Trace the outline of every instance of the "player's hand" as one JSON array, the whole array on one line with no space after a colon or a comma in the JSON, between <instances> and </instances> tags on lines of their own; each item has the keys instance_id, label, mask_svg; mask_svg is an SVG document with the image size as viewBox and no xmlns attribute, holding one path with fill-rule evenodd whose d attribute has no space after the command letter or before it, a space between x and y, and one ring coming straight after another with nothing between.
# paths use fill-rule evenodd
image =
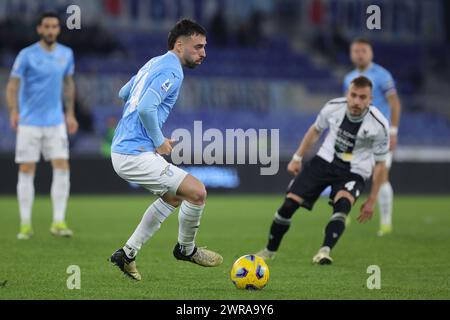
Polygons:
<instances>
[{"instance_id":1,"label":"player's hand","mask_svg":"<svg viewBox=\"0 0 450 320\"><path fill-rule=\"evenodd\" d=\"M76 133L78 129L78 123L76 119L73 115L66 115L66 123L69 134L71 134L71 135Z\"/></svg>"},{"instance_id":2,"label":"player's hand","mask_svg":"<svg viewBox=\"0 0 450 320\"><path fill-rule=\"evenodd\" d=\"M374 213L375 201L373 200L368 199L361 207L360 212L360 214L357 219L360 223L363 223L371 219Z\"/></svg>"},{"instance_id":3,"label":"player's hand","mask_svg":"<svg viewBox=\"0 0 450 320\"><path fill-rule=\"evenodd\" d=\"M389 146L390 151L391 151L395 150L397 146L397 143L398 139L397 134L391 134L390 137L390 148Z\"/></svg>"},{"instance_id":4,"label":"player's hand","mask_svg":"<svg viewBox=\"0 0 450 320\"><path fill-rule=\"evenodd\" d=\"M301 161L291 160L288 165L287 169L289 173L295 176L299 174L301 170L302 166L302 162Z\"/></svg>"},{"instance_id":5,"label":"player's hand","mask_svg":"<svg viewBox=\"0 0 450 320\"><path fill-rule=\"evenodd\" d=\"M156 149L157 154L166 155L170 154L173 148L172 149L172 144L176 141L169 139L165 138L164 143Z\"/></svg>"},{"instance_id":6,"label":"player's hand","mask_svg":"<svg viewBox=\"0 0 450 320\"><path fill-rule=\"evenodd\" d=\"M17 129L17 128L19 120L19 115L17 111L15 110L14 110L10 112L10 126L15 132Z\"/></svg>"}]
</instances>

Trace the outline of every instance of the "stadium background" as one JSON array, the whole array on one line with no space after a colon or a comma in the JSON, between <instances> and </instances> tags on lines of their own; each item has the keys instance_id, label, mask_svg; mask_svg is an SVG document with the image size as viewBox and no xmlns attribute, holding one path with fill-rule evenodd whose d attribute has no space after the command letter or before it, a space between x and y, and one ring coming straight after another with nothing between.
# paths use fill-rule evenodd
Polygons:
<instances>
[{"instance_id":1,"label":"stadium background","mask_svg":"<svg viewBox=\"0 0 450 320\"><path fill-rule=\"evenodd\" d=\"M45 9L61 12L63 26L60 41L72 47L75 53L77 94L76 107L80 130L71 140L72 193L136 192L115 176L108 159L108 140L122 109L116 92L150 58L165 52L168 28L181 16L192 17L208 28L207 59L199 69L186 71L186 79L174 112L165 126L164 132L168 137L175 128L193 129L193 120L203 120L203 129L250 128L280 128L280 170L277 176L259 176L259 165L216 166L188 168L207 184L208 189L235 192L277 192L284 190L288 176L284 167L318 111L327 100L342 95L342 80L345 73L352 69L348 55L349 42L356 36L366 37L374 43L375 61L390 70L395 79L403 107L398 144L391 176L397 193L447 193L450 189L446 178L450 172L450 113L448 109L450 77L449 53L450 23L446 17L450 7L447 1L336 1L332 0L186 1L141 0L69 1L4 1L0 3L0 166L2 179L0 193L15 193L16 170L13 161L15 134L9 127L5 101L5 85L15 57L20 49L37 40L35 29L36 16ZM379 5L382 12L382 30L367 30L365 9L371 4ZM81 30L69 30L65 27L66 9L72 3L81 7ZM51 177L50 167L42 163L36 179L38 192L47 192Z\"/></svg>"},{"instance_id":2,"label":"stadium background","mask_svg":"<svg viewBox=\"0 0 450 320\"><path fill-rule=\"evenodd\" d=\"M1 0L0 5L0 250L5 258L0 265L0 299L383 299L446 299L450 297L448 268L450 168L450 63L450 2L443 0L362 0L226 0L102 0ZM193 120L202 120L204 128L280 129L280 170L276 176L260 176L260 165L194 166L189 169L208 186L208 200L197 242L219 251L225 257L223 266L206 270L176 261L170 256L178 229L178 219L172 215L139 255L139 267L144 279L140 284L132 283L106 262L107 257L129 237L148 205L155 198L144 191L129 185L116 176L108 158L112 130L122 110L117 94L120 87L151 57L165 52L168 29L182 16L194 18L208 29L207 58L199 69L186 71L181 95L163 130L168 137L175 128L193 129ZM319 200L312 215L303 211L294 216L292 226L275 261L270 264L271 279L267 288L257 293L236 291L229 280L230 266L238 256L256 251L264 245L273 214L280 204L289 178L285 168L300 139L326 101L342 94L342 78L352 68L348 56L349 41L361 35L374 42L375 61L391 71L396 81L403 107L398 144L390 177L396 194L394 204L394 233L389 237L377 238L378 217L368 224L360 225L355 222L359 204L352 210L353 221L334 252L335 264L330 268L312 267L311 259L322 239L322 232L330 213L326 198ZM71 195L68 205L68 222L75 234L73 239L55 239L47 232L51 222L51 203L49 194L52 173L49 163L39 163L35 180L37 196L33 208L34 238L24 242L16 239L19 221L16 195L17 167L14 163L15 134L9 127L5 98L5 87L14 58L21 49L37 40L35 29L36 18L42 11L51 9L61 13L63 29L59 41L72 47L75 53L77 96L76 110L81 129L71 140ZM382 30L366 29L366 7L372 4L380 5L382 15ZM81 30L69 30L65 27L66 9L71 3L81 7ZM379 265L382 271L382 290L367 290L368 265ZM68 265L79 265L82 275L81 290L67 290Z\"/></svg>"}]
</instances>

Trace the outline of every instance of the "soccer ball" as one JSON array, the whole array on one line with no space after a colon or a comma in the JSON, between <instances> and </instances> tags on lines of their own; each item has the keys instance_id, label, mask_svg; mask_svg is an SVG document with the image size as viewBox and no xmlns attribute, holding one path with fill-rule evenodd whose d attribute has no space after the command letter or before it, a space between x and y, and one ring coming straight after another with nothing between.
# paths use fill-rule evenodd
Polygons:
<instances>
[{"instance_id":1,"label":"soccer ball","mask_svg":"<svg viewBox=\"0 0 450 320\"><path fill-rule=\"evenodd\" d=\"M246 255L241 257L235 261L232 267L230 276L231 280L238 289L258 290L263 289L266 285L269 279L269 269L267 265L263 259L255 255Z\"/></svg>"}]
</instances>

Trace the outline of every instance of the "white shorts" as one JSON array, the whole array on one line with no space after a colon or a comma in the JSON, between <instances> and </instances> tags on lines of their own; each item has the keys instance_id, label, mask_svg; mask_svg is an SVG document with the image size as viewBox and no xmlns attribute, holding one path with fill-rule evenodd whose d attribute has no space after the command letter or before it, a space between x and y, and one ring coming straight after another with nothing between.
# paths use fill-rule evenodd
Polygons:
<instances>
[{"instance_id":1,"label":"white shorts","mask_svg":"<svg viewBox=\"0 0 450 320\"><path fill-rule=\"evenodd\" d=\"M392 159L393 155L392 151L389 151L386 158L385 163L385 164L388 170L389 168L390 170L392 163Z\"/></svg>"},{"instance_id":2,"label":"white shorts","mask_svg":"<svg viewBox=\"0 0 450 320\"><path fill-rule=\"evenodd\" d=\"M64 123L57 126L45 127L23 125L19 125L17 131L15 162L18 163L34 163L39 162L41 153L46 161L57 159L69 159L69 146L66 126Z\"/></svg>"},{"instance_id":3,"label":"white shorts","mask_svg":"<svg viewBox=\"0 0 450 320\"><path fill-rule=\"evenodd\" d=\"M174 165L167 162L163 157L156 153L152 152L144 152L138 155L129 155L116 153L112 152L111 155L112 162L114 169L119 176L128 182L137 184L145 188L156 195L161 196L168 192L173 195L176 195L177 190L181 183L188 173Z\"/></svg>"}]
</instances>

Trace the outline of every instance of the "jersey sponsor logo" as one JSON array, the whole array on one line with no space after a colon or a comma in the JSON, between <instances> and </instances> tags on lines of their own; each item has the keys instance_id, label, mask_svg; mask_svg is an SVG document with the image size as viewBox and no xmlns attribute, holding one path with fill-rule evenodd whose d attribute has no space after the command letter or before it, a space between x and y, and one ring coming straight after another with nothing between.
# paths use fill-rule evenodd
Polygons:
<instances>
[{"instance_id":1,"label":"jersey sponsor logo","mask_svg":"<svg viewBox=\"0 0 450 320\"><path fill-rule=\"evenodd\" d=\"M66 62L66 61L65 57L61 57L57 59L57 61L60 65L64 65Z\"/></svg>"},{"instance_id":2,"label":"jersey sponsor logo","mask_svg":"<svg viewBox=\"0 0 450 320\"><path fill-rule=\"evenodd\" d=\"M357 134L362 123L363 122L350 122L346 115L337 131L335 143L335 151L340 157L342 161L348 162L352 161L353 157L353 150L355 145Z\"/></svg>"},{"instance_id":3,"label":"jersey sponsor logo","mask_svg":"<svg viewBox=\"0 0 450 320\"><path fill-rule=\"evenodd\" d=\"M391 80L390 80L386 83L385 88L386 91L394 88L395 86L394 87L394 82Z\"/></svg>"},{"instance_id":4,"label":"jersey sponsor logo","mask_svg":"<svg viewBox=\"0 0 450 320\"><path fill-rule=\"evenodd\" d=\"M173 82L172 84L168 78L162 85L161 88L163 91L168 92L168 91L171 87L173 84Z\"/></svg>"}]
</instances>

